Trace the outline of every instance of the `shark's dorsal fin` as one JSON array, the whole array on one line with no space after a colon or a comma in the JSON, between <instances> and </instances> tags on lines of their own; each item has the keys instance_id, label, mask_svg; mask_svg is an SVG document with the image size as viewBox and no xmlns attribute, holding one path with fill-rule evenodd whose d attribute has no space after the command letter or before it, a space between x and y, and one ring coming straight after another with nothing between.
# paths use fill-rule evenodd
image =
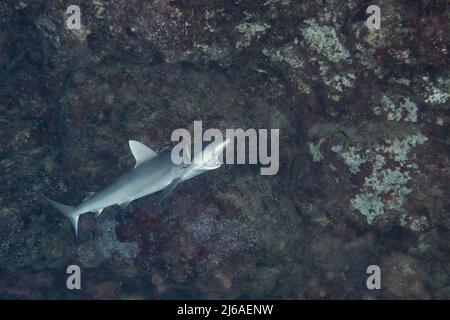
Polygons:
<instances>
[{"instance_id":1,"label":"shark's dorsal fin","mask_svg":"<svg viewBox=\"0 0 450 320\"><path fill-rule=\"evenodd\" d=\"M136 161L136 163L135 167L139 166L140 164L157 156L158 154L150 148L139 142L130 139L129 144L130 148L133 155Z\"/></svg>"}]
</instances>

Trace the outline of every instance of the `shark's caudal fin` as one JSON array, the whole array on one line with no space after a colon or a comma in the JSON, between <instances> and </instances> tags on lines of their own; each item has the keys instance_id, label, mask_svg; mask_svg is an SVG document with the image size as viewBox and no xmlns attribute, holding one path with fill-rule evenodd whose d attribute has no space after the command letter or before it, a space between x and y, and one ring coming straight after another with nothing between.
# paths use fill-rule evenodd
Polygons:
<instances>
[{"instance_id":1,"label":"shark's caudal fin","mask_svg":"<svg viewBox=\"0 0 450 320\"><path fill-rule=\"evenodd\" d=\"M73 207L56 202L44 196L44 199L49 203L57 210L61 213L66 217L68 218L71 223L74 230L76 237L77 235L78 226L79 214L74 214L74 207Z\"/></svg>"}]
</instances>

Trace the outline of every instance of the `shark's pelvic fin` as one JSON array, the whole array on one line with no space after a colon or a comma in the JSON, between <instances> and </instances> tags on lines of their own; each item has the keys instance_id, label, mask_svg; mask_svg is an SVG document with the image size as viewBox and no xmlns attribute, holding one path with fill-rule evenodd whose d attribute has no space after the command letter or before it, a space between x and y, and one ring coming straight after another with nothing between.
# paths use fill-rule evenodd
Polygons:
<instances>
[{"instance_id":1,"label":"shark's pelvic fin","mask_svg":"<svg viewBox=\"0 0 450 320\"><path fill-rule=\"evenodd\" d=\"M44 199L48 202L57 210L66 217L68 218L71 223L76 236L77 236L78 225L79 215L74 212L74 207L73 207L59 203L48 198L44 197Z\"/></svg>"},{"instance_id":2,"label":"shark's pelvic fin","mask_svg":"<svg viewBox=\"0 0 450 320\"><path fill-rule=\"evenodd\" d=\"M84 197L83 202L88 200L90 198L96 193L94 192L87 192L87 194L85 198ZM95 213L95 217L97 217L101 214L104 209L105 208L101 208L101 209L90 211Z\"/></svg>"},{"instance_id":3,"label":"shark's pelvic fin","mask_svg":"<svg viewBox=\"0 0 450 320\"><path fill-rule=\"evenodd\" d=\"M101 214L104 209L105 208L99 209L92 212L95 212L95 217L97 217Z\"/></svg>"},{"instance_id":4,"label":"shark's pelvic fin","mask_svg":"<svg viewBox=\"0 0 450 320\"><path fill-rule=\"evenodd\" d=\"M166 187L162 190L159 196L158 201L158 205L161 205L164 200L170 195L177 185L181 182L181 178L176 178L178 179L175 179Z\"/></svg>"},{"instance_id":5,"label":"shark's pelvic fin","mask_svg":"<svg viewBox=\"0 0 450 320\"><path fill-rule=\"evenodd\" d=\"M135 167L139 166L140 164L157 156L158 154L150 148L139 142L130 139L129 144L130 148L133 155L135 157L136 163Z\"/></svg>"}]
</instances>

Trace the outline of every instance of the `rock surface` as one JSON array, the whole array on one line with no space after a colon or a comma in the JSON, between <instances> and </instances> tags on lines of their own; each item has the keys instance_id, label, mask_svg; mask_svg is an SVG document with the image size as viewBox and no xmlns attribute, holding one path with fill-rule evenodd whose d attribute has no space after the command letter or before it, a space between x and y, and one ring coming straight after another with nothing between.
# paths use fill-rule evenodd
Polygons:
<instances>
[{"instance_id":1,"label":"rock surface","mask_svg":"<svg viewBox=\"0 0 450 320\"><path fill-rule=\"evenodd\" d=\"M65 26L67 2L59 0L4 0L0 4L0 298L85 298L108 299L197 298L321 298L354 299L387 298L450 299L449 141L450 71L449 47L450 23L446 1L378 1L383 13L381 30L369 30L366 26L365 1L292 1L288 0L242 1L108 0L80 1L82 29L69 31ZM159 151L171 146L170 133L176 128L192 128L193 120L202 120L206 128L280 128L280 170L276 176L261 176L255 165L226 166L180 185L164 209L157 208L154 195L137 201L125 210L110 207L98 220L88 213L81 218L79 240L73 239L68 221L41 201L42 194L67 204L78 204L88 191L98 191L134 165L126 142L133 138ZM65 288L67 265L78 264L83 270L83 291L76 294ZM365 286L368 265L379 264L382 274L382 290L369 291Z\"/></svg>"}]
</instances>

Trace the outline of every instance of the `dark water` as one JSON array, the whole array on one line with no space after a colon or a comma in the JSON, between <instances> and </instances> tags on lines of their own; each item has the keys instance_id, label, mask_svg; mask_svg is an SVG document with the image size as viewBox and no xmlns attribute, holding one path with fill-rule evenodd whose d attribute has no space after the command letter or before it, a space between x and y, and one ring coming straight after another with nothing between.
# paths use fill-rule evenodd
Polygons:
<instances>
[{"instance_id":1,"label":"dark water","mask_svg":"<svg viewBox=\"0 0 450 320\"><path fill-rule=\"evenodd\" d=\"M259 299L449 299L449 265L448 134L450 78L449 65L449 13L446 1L381 1L381 29L370 30L365 22L368 17L365 1L181 1L80 1L81 30L68 30L65 1L6 1L0 4L0 299ZM82 214L76 239L68 220L43 201L42 195L75 207L90 192L100 191L135 165L127 141L137 140L159 152L175 146L170 134L179 127L193 131L194 121L203 121L203 129L279 129L279 171L274 175L260 175L261 164L226 165L180 184L161 207L156 193L135 201L126 208L109 207L96 219L93 213ZM67 286L69 266L79 266L81 289L70 290ZM371 289L365 284L373 282L380 271L381 289Z\"/></svg>"}]
</instances>

